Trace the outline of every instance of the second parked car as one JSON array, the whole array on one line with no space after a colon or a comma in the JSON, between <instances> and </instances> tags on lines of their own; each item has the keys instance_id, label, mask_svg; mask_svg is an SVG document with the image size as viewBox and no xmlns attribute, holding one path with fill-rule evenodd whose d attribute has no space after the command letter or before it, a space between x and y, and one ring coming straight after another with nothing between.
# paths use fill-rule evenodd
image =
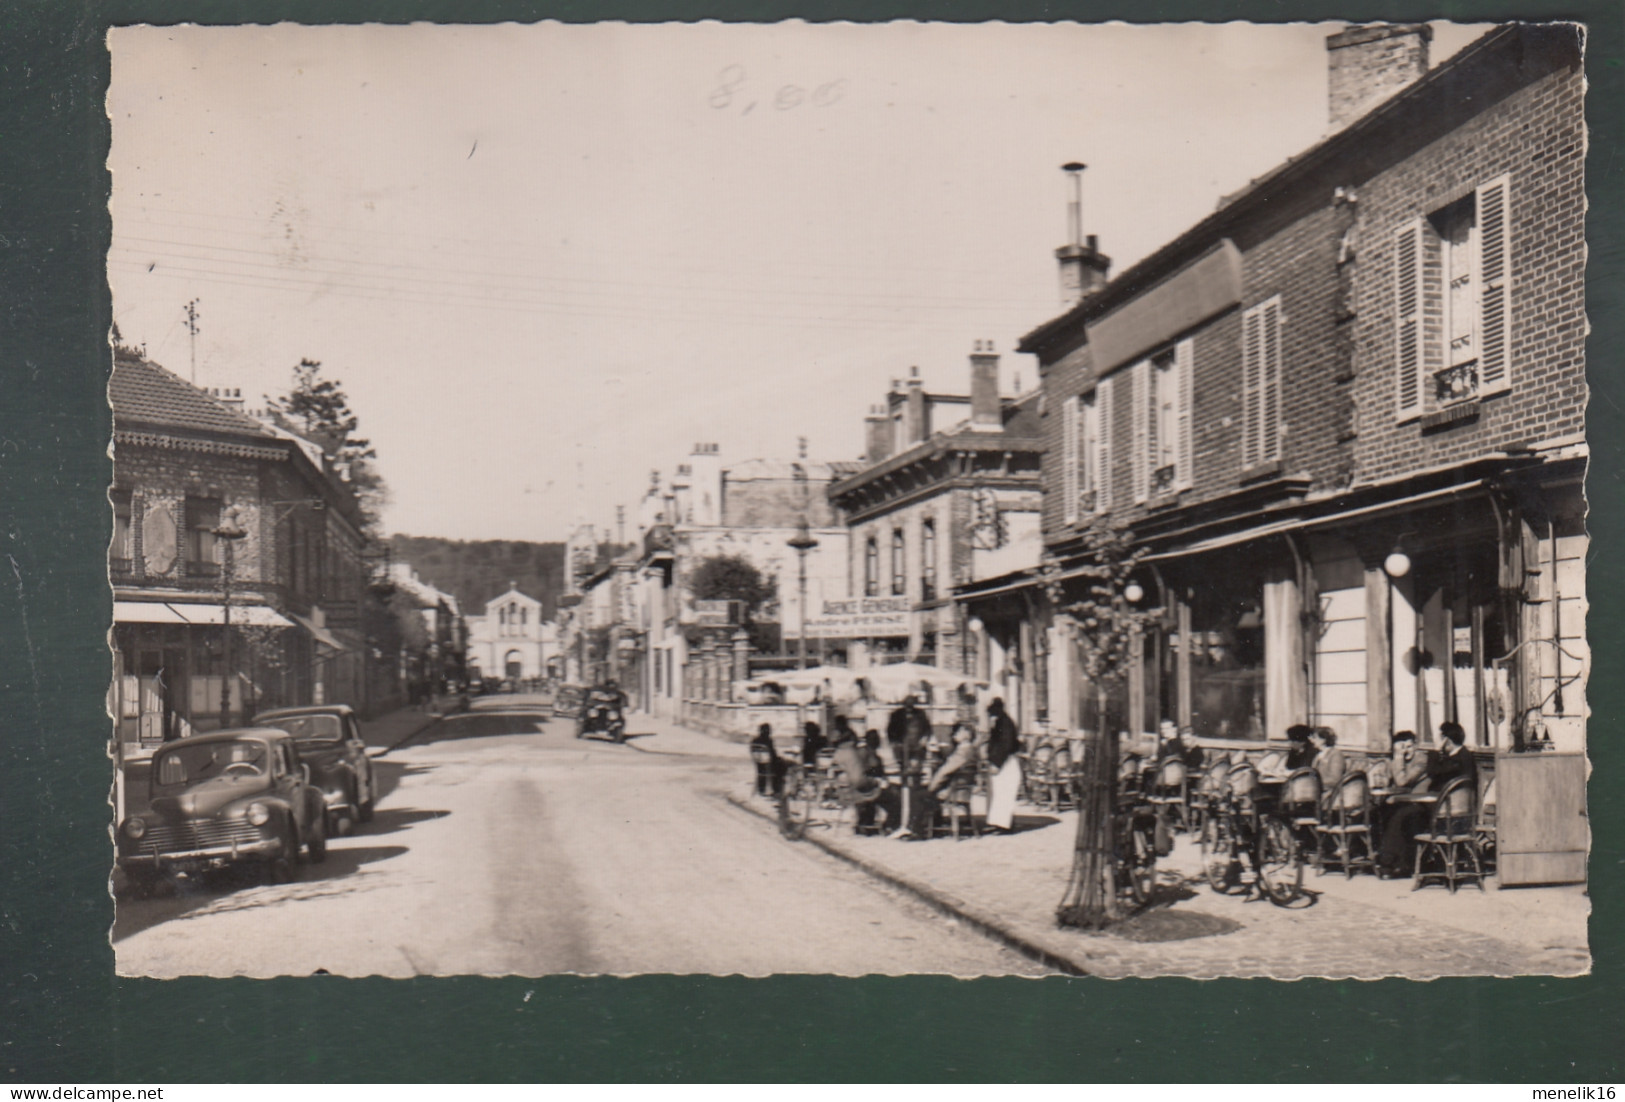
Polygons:
<instances>
[{"instance_id":1,"label":"second parked car","mask_svg":"<svg viewBox=\"0 0 1625 1102\"><path fill-rule=\"evenodd\" d=\"M261 713L254 718L254 726L281 729L294 737L301 760L311 767L312 782L322 794L326 806L328 832L337 835L346 832L353 823L371 821L376 803L375 773L351 706L339 704L277 709Z\"/></svg>"}]
</instances>

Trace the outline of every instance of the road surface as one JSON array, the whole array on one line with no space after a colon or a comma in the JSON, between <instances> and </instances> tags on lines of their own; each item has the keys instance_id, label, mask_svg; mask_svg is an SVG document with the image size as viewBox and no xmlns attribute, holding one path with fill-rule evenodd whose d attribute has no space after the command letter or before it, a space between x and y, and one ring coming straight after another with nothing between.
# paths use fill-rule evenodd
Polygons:
<instances>
[{"instance_id":1,"label":"road surface","mask_svg":"<svg viewBox=\"0 0 1625 1102\"><path fill-rule=\"evenodd\" d=\"M1041 975L1046 969L807 845L785 842L769 825L721 800L723 790L739 791L749 773L742 749L718 743L715 752L668 754L573 737L573 725L534 707L490 708L449 719L375 761L382 796L375 821L330 842L327 860L288 885L261 885L248 878L178 887L172 896L119 900L114 943L120 974L162 977L197 975L495 975L686 973L765 975L775 973Z\"/></svg>"}]
</instances>

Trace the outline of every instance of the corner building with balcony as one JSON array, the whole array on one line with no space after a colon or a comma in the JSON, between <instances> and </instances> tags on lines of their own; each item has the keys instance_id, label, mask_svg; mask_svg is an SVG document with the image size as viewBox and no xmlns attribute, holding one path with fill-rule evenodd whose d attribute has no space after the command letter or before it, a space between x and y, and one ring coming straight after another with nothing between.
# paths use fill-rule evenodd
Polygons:
<instances>
[{"instance_id":1,"label":"corner building with balcony","mask_svg":"<svg viewBox=\"0 0 1625 1102\"><path fill-rule=\"evenodd\" d=\"M1525 751L1546 750L1536 783L1548 804L1576 809L1579 835L1551 840L1526 873L1542 879L1582 879L1585 700L1584 359L1583 77L1577 27L1529 24L1500 27L1428 71L1426 26L1353 27L1328 39L1333 134L1222 202L1216 212L1112 281L1083 282L1077 304L1021 341L1041 361L1044 399L1044 543L1064 604L1083 584L1091 524L1128 528L1144 551L1142 604L1157 611L1103 720L1067 640L1080 629L1055 608L1048 613L1050 730L1079 732L1106 722L1141 733L1168 717L1221 746L1279 740L1294 722L1330 726L1353 755L1385 753L1396 730L1413 730L1430 746L1444 720L1459 722L1489 774L1521 770Z\"/></svg>"}]
</instances>

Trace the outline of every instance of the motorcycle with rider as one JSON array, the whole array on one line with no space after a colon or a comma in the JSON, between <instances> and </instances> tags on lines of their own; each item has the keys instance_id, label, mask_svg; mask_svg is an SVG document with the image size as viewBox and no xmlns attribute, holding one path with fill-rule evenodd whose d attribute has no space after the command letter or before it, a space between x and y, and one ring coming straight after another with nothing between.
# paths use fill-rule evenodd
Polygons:
<instances>
[{"instance_id":1,"label":"motorcycle with rider","mask_svg":"<svg viewBox=\"0 0 1625 1102\"><path fill-rule=\"evenodd\" d=\"M584 738L591 734L606 734L613 742L622 743L625 739L625 723L624 714L626 698L614 680L609 680L590 690L582 706L577 725L576 738Z\"/></svg>"}]
</instances>

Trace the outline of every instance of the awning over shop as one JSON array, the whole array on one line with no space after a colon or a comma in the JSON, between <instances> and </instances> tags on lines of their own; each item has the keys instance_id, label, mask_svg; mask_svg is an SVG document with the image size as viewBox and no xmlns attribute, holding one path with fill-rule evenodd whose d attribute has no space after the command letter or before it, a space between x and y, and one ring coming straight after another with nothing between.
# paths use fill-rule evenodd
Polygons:
<instances>
[{"instance_id":1,"label":"awning over shop","mask_svg":"<svg viewBox=\"0 0 1625 1102\"><path fill-rule=\"evenodd\" d=\"M201 625L223 625L225 621L225 607L219 604L155 601L115 601L114 623L131 623ZM234 605L230 606L232 624L271 627L293 627L292 622L271 608L261 605Z\"/></svg>"},{"instance_id":2,"label":"awning over shop","mask_svg":"<svg viewBox=\"0 0 1625 1102\"><path fill-rule=\"evenodd\" d=\"M319 644L333 650L340 651L348 649L343 643L324 628L313 621L296 613L290 613L300 626L306 629Z\"/></svg>"}]
</instances>

